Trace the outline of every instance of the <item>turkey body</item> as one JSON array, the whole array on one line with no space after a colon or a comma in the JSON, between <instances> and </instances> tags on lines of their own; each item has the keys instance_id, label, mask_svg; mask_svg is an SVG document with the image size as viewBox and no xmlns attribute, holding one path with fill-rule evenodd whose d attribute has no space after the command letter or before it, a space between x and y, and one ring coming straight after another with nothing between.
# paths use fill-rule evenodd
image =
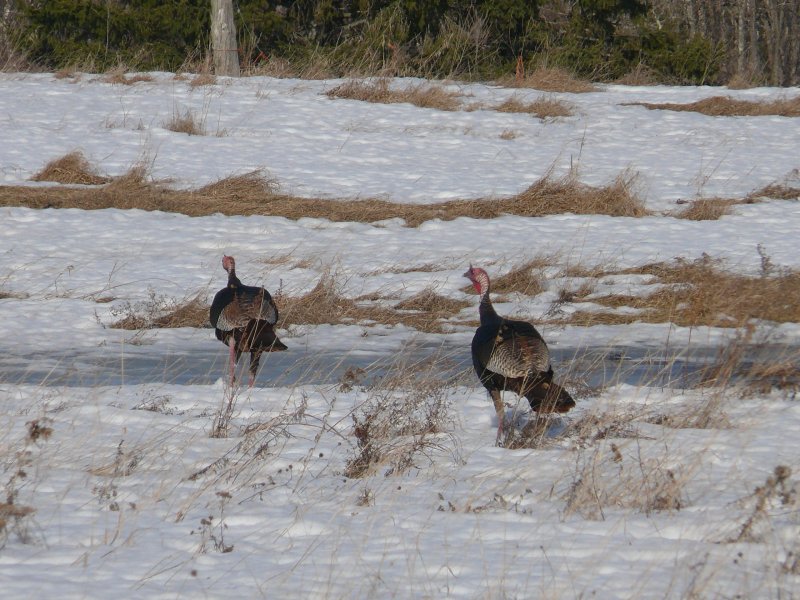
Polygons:
<instances>
[{"instance_id":1,"label":"turkey body","mask_svg":"<svg viewBox=\"0 0 800 600\"><path fill-rule=\"evenodd\" d=\"M278 317L278 309L266 288L243 285L236 275L234 257L224 256L222 263L228 274L228 282L226 287L217 292L212 302L210 310L210 321L215 330L215 336L229 347L230 365L230 382L234 383L235 367L243 352L249 352L251 358L249 368L249 384L253 385L262 353L288 349L278 338L274 330Z\"/></svg>"},{"instance_id":2,"label":"turkey body","mask_svg":"<svg viewBox=\"0 0 800 600\"><path fill-rule=\"evenodd\" d=\"M532 409L539 413L566 412L575 406L574 400L565 389L553 381L553 371L548 347L542 336L531 323L504 318L496 313L491 303L489 277L483 269L470 267L464 276L469 278L481 297L479 306L480 322L472 341L471 348L473 367L479 379L492 398L498 418L498 442L502 435L505 409L500 393L507 390L527 399Z\"/></svg>"}]
</instances>

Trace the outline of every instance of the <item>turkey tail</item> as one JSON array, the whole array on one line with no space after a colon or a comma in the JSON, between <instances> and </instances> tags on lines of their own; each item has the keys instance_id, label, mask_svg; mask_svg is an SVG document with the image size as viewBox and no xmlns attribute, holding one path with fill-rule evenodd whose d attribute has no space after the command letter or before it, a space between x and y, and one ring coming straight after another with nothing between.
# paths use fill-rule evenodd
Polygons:
<instances>
[{"instance_id":1,"label":"turkey tail","mask_svg":"<svg viewBox=\"0 0 800 600\"><path fill-rule=\"evenodd\" d=\"M532 409L541 414L546 413L566 413L576 405L575 401L567 391L561 386L552 381L551 375L548 377L543 377L534 382L532 386L526 391L525 396L529 403Z\"/></svg>"},{"instance_id":2,"label":"turkey tail","mask_svg":"<svg viewBox=\"0 0 800 600\"><path fill-rule=\"evenodd\" d=\"M286 345L281 342L276 335L272 324L265 321L261 321L251 320L242 331L240 340L238 340L241 351L262 352L282 351L288 349Z\"/></svg>"}]
</instances>

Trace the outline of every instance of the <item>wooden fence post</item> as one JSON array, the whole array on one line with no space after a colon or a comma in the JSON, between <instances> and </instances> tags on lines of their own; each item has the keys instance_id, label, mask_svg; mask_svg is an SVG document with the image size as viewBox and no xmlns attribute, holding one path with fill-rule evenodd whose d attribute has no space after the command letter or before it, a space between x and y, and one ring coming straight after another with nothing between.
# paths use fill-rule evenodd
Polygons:
<instances>
[{"instance_id":1,"label":"wooden fence post","mask_svg":"<svg viewBox=\"0 0 800 600\"><path fill-rule=\"evenodd\" d=\"M214 61L215 75L238 77L240 73L237 42L233 11L232 0L211 0L211 37Z\"/></svg>"}]
</instances>

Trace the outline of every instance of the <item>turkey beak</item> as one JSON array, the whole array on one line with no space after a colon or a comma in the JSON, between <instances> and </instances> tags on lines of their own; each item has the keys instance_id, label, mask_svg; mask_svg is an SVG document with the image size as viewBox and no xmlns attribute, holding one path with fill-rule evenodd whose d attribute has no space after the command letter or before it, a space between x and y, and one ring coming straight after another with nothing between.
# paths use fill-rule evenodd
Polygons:
<instances>
[{"instance_id":1,"label":"turkey beak","mask_svg":"<svg viewBox=\"0 0 800 600\"><path fill-rule=\"evenodd\" d=\"M472 270L473 268L471 264L468 270L462 275L465 277L471 280L472 280Z\"/></svg>"}]
</instances>

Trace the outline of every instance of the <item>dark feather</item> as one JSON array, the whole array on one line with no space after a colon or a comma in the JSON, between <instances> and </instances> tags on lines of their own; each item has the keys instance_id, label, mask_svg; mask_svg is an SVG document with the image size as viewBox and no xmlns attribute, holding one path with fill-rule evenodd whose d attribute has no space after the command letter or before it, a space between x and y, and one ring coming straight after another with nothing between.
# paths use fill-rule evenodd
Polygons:
<instances>
[{"instance_id":1,"label":"dark feather","mask_svg":"<svg viewBox=\"0 0 800 600\"><path fill-rule=\"evenodd\" d=\"M227 286L216 293L210 308L210 323L214 326L216 338L228 345L233 341L235 354L235 359L237 363L243 352L250 352L251 358L249 369L252 384L258 369L261 353L266 352L280 351L288 349L276 336L274 327L278 319L278 309L266 288L243 285L235 274L235 263L232 257L223 257L223 266L228 269L229 277Z\"/></svg>"},{"instance_id":2,"label":"dark feather","mask_svg":"<svg viewBox=\"0 0 800 600\"><path fill-rule=\"evenodd\" d=\"M490 301L488 275L481 269L470 269L466 274L481 294L479 309L480 323L473 338L471 348L473 367L481 382L493 398L500 422L498 434L502 429L502 404L499 393L508 390L526 398L532 409L540 413L557 412L566 412L575 406L574 400L565 389L553 381L553 371L548 347L542 336L531 323L503 318L496 313Z\"/></svg>"}]
</instances>

